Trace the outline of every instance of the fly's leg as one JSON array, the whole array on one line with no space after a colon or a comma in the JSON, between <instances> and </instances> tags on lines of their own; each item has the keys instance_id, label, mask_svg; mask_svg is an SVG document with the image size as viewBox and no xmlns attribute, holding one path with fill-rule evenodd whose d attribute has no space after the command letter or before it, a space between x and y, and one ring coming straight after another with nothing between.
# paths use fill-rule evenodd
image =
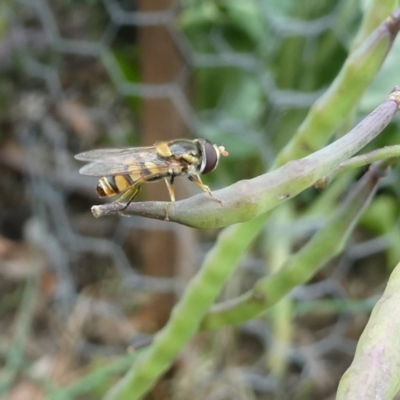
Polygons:
<instances>
[{"instance_id":1,"label":"fly's leg","mask_svg":"<svg viewBox=\"0 0 400 400\"><path fill-rule=\"evenodd\" d=\"M169 208L172 203L175 202L175 196L173 184L174 182L174 176L171 176L171 178L165 178L165 182L170 196L171 201L167 203L166 207L165 208L165 216L164 220L167 221L169 220L168 213Z\"/></svg>"},{"instance_id":2,"label":"fly's leg","mask_svg":"<svg viewBox=\"0 0 400 400\"><path fill-rule=\"evenodd\" d=\"M133 200L137 197L141 190L141 186L139 185L124 191L126 192L122 194L122 196L117 200L120 201L126 199L128 199L127 203L119 210L121 212L125 210Z\"/></svg>"},{"instance_id":3,"label":"fly's leg","mask_svg":"<svg viewBox=\"0 0 400 400\"><path fill-rule=\"evenodd\" d=\"M224 201L221 200L214 196L209 187L202 182L200 176L196 175L190 175L188 178L190 181L197 185L203 190L209 194L211 198L218 202L222 205L224 204Z\"/></svg>"}]
</instances>

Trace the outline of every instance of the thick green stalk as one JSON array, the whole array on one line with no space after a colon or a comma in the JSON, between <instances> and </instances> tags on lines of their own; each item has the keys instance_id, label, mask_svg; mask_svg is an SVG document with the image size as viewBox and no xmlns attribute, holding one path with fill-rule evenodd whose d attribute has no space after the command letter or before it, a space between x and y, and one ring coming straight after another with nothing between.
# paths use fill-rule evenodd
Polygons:
<instances>
[{"instance_id":1,"label":"thick green stalk","mask_svg":"<svg viewBox=\"0 0 400 400\"><path fill-rule=\"evenodd\" d=\"M221 288L229 277L249 245L265 221L259 218L248 222L245 226L238 230L236 226L229 227L220 234L216 246L208 254L199 273L190 281L181 300L174 308L168 323L156 336L150 348L142 354L125 377L108 393L105 399L110 400L133 400L138 399L150 389L156 378L166 370L181 350L198 330L201 320L219 295Z\"/></svg>"},{"instance_id":2,"label":"thick green stalk","mask_svg":"<svg viewBox=\"0 0 400 400\"><path fill-rule=\"evenodd\" d=\"M372 166L343 203L332 216L321 230L316 233L313 237L299 252L294 255L275 273L259 280L251 290L233 301L219 304L209 313L202 323L201 328L205 330L216 329L229 324L238 324L256 317L275 304L291 291L295 286L306 283L320 267L343 250L347 240L362 213L369 204L374 194L379 180L383 175L382 171L376 166Z\"/></svg>"},{"instance_id":3,"label":"thick green stalk","mask_svg":"<svg viewBox=\"0 0 400 400\"><path fill-rule=\"evenodd\" d=\"M329 88L315 103L291 140L280 153L275 162L275 166L280 166L291 160L301 158L317 150L326 144L335 130L351 111L365 90L373 80L392 45L400 26L400 9L397 9L361 44L350 54L337 77Z\"/></svg>"},{"instance_id":4,"label":"thick green stalk","mask_svg":"<svg viewBox=\"0 0 400 400\"><path fill-rule=\"evenodd\" d=\"M395 90L385 102L378 107L348 133L328 146L304 158L292 161L275 170L250 180L240 181L224 189L214 192L217 197L224 201L223 205L210 198L207 194L197 195L170 205L168 212L170 220L193 227L204 229L212 229L250 220L258 217L308 188L318 180L327 175L361 149L381 132L392 119L398 109L400 102L400 91ZM160 219L165 219L167 202L147 202L139 203L133 202L121 214L130 213ZM92 210L96 216L117 213L125 206L118 203L112 203L99 206L93 206Z\"/></svg>"},{"instance_id":5,"label":"thick green stalk","mask_svg":"<svg viewBox=\"0 0 400 400\"><path fill-rule=\"evenodd\" d=\"M293 322L293 300L287 297L272 308L268 314L268 319L270 326L273 342L271 346L266 360L268 369L277 381L283 382L288 369L289 354L292 342L294 329ZM292 251L294 236L288 233L290 224L294 219L294 203L286 203L275 210L269 219L265 234L264 257L267 263L270 273L278 272L290 256Z\"/></svg>"},{"instance_id":6,"label":"thick green stalk","mask_svg":"<svg viewBox=\"0 0 400 400\"><path fill-rule=\"evenodd\" d=\"M312 155L314 166L311 170L304 165L305 157L299 165L291 163L260 177L247 181L241 181L225 189L215 192L216 196L224 201L224 207L203 194L172 204L169 208L169 220L201 229L217 228L249 220L263 214L283 201L297 194L323 176L362 148L370 139L363 139L358 145L341 152L341 138L335 142L336 146L327 146L321 153L317 152ZM332 85L310 110L307 117L293 138L277 157L275 166L280 166L291 160L298 159L322 147L329 139L334 130L338 128L357 102L377 72L391 46L400 26L400 9L397 9L351 54ZM91 207L93 214L97 217L110 214L137 215L158 219L166 219L166 202L135 202L125 209L123 205L115 203ZM317 158L323 156L326 149L334 152L329 163Z\"/></svg>"},{"instance_id":7,"label":"thick green stalk","mask_svg":"<svg viewBox=\"0 0 400 400\"><path fill-rule=\"evenodd\" d=\"M398 316L400 312L400 264L398 264L392 273L384 293L374 308L368 323L359 340L353 362L341 379L337 394L336 400L351 400L356 399L371 400L375 399L388 400L394 399L400 388L400 353L398 348L400 333L400 320Z\"/></svg>"},{"instance_id":8,"label":"thick green stalk","mask_svg":"<svg viewBox=\"0 0 400 400\"><path fill-rule=\"evenodd\" d=\"M398 0L373 0L368 3L367 8L363 17L363 20L356 37L355 38L352 45L352 49L356 48L365 41L365 40L376 27L396 8L398 4Z\"/></svg>"}]
</instances>

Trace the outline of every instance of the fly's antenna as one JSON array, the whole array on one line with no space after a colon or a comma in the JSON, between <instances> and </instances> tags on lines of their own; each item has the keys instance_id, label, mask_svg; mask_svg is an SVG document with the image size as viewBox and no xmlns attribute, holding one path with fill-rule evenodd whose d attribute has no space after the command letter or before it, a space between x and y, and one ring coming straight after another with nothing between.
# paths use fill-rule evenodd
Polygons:
<instances>
[{"instance_id":1,"label":"fly's antenna","mask_svg":"<svg viewBox=\"0 0 400 400\"><path fill-rule=\"evenodd\" d=\"M223 156L227 157L228 155L229 157L229 152L227 152L224 146L218 146L219 153Z\"/></svg>"}]
</instances>

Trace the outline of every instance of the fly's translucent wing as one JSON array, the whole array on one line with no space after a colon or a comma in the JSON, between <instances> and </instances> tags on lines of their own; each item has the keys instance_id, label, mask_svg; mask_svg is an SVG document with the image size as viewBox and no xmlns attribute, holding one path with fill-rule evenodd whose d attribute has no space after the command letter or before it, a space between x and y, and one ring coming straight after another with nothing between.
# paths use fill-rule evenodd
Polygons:
<instances>
[{"instance_id":1,"label":"fly's translucent wing","mask_svg":"<svg viewBox=\"0 0 400 400\"><path fill-rule=\"evenodd\" d=\"M143 147L127 149L104 149L94 150L84 153L78 154L75 158L85 161L93 161L82 167L79 172L83 175L96 176L110 176L132 174L139 176L149 176L155 174L164 173L170 169L181 169L182 165L177 161L173 159L163 159L159 158L153 146L151 147Z\"/></svg>"},{"instance_id":2,"label":"fly's translucent wing","mask_svg":"<svg viewBox=\"0 0 400 400\"><path fill-rule=\"evenodd\" d=\"M150 146L146 147L137 147L123 148L101 149L97 149L84 152L75 155L75 159L82 161L95 162L93 161L99 162L106 159L118 157L118 158L136 154L137 153L150 152L155 151L154 146Z\"/></svg>"}]
</instances>

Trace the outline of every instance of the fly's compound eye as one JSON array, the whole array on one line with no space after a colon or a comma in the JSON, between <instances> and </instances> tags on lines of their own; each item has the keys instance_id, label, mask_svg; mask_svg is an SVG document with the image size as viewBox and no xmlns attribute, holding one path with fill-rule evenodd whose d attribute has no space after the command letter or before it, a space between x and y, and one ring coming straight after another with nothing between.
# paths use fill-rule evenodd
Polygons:
<instances>
[{"instance_id":1,"label":"fly's compound eye","mask_svg":"<svg viewBox=\"0 0 400 400\"><path fill-rule=\"evenodd\" d=\"M204 141L203 154L203 161L202 163L201 174L206 174L213 171L217 166L218 165L219 157L220 153L219 153L218 149L216 149L214 145L207 141Z\"/></svg>"}]
</instances>

